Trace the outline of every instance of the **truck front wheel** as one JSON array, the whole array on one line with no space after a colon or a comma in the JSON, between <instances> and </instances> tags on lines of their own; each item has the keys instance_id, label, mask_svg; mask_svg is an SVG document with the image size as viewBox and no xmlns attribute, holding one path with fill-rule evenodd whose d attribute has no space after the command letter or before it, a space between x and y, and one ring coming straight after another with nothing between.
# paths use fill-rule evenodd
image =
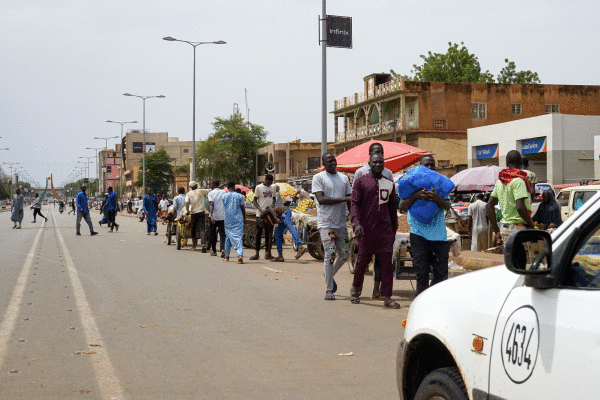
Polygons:
<instances>
[{"instance_id":1,"label":"truck front wheel","mask_svg":"<svg viewBox=\"0 0 600 400\"><path fill-rule=\"evenodd\" d=\"M458 368L454 367L438 368L427 375L420 385L415 396L414 400L468 400L465 386Z\"/></svg>"}]
</instances>

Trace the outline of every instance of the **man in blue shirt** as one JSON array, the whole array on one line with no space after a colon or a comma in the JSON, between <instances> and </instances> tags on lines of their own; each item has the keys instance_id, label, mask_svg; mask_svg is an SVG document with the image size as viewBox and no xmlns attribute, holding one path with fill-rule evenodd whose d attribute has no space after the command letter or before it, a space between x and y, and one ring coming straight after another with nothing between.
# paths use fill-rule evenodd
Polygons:
<instances>
[{"instance_id":1,"label":"man in blue shirt","mask_svg":"<svg viewBox=\"0 0 600 400\"><path fill-rule=\"evenodd\" d=\"M92 223L88 206L88 199L86 193L86 187L82 185L81 190L76 197L77 210L76 229L76 235L81 235L80 230L81 223L81 219L84 218L89 227L91 236L93 236L99 233L94 231Z\"/></svg>"},{"instance_id":2,"label":"man in blue shirt","mask_svg":"<svg viewBox=\"0 0 600 400\"><path fill-rule=\"evenodd\" d=\"M118 232L119 225L115 223L117 208L117 194L114 192L112 187L110 187L106 190L108 190L107 202L108 218L109 233L113 233L113 226Z\"/></svg>"},{"instance_id":3,"label":"man in blue shirt","mask_svg":"<svg viewBox=\"0 0 600 400\"><path fill-rule=\"evenodd\" d=\"M410 226L410 240L413 263L417 277L417 296L429 287L429 271L433 269L433 278L431 282L432 286L448 278L448 246L444 211L449 210L451 205L448 198L442 199L434 189L430 190L425 188L414 193L410 198L401 201L399 207L400 211L408 211L408 222ZM411 215L410 208L417 199L435 202L438 208L430 224L426 224L419 221ZM421 159L421 165L435 171L435 159L431 156L426 156Z\"/></svg>"}]
</instances>

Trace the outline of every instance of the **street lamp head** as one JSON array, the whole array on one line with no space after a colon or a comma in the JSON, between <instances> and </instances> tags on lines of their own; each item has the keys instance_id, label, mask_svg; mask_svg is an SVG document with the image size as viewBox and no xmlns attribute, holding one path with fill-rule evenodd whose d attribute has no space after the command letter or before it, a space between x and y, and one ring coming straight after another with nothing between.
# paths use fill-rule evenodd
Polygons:
<instances>
[{"instance_id":1,"label":"street lamp head","mask_svg":"<svg viewBox=\"0 0 600 400\"><path fill-rule=\"evenodd\" d=\"M220 40L218 41L212 42L215 44L226 44L227 42Z\"/></svg>"},{"instance_id":2,"label":"street lamp head","mask_svg":"<svg viewBox=\"0 0 600 400\"><path fill-rule=\"evenodd\" d=\"M178 40L172 37L168 36L166 37L164 37L163 40L170 41L176 41Z\"/></svg>"},{"instance_id":3,"label":"street lamp head","mask_svg":"<svg viewBox=\"0 0 600 400\"><path fill-rule=\"evenodd\" d=\"M138 123L138 121L132 121L129 123Z\"/></svg>"},{"instance_id":4,"label":"street lamp head","mask_svg":"<svg viewBox=\"0 0 600 400\"><path fill-rule=\"evenodd\" d=\"M165 96L163 95L160 95L155 97L159 98L165 98Z\"/></svg>"},{"instance_id":5,"label":"street lamp head","mask_svg":"<svg viewBox=\"0 0 600 400\"><path fill-rule=\"evenodd\" d=\"M122 95L127 96L131 96L133 95L129 93L125 93Z\"/></svg>"},{"instance_id":6,"label":"street lamp head","mask_svg":"<svg viewBox=\"0 0 600 400\"><path fill-rule=\"evenodd\" d=\"M104 122L112 123L114 121L110 120L108 120Z\"/></svg>"}]
</instances>

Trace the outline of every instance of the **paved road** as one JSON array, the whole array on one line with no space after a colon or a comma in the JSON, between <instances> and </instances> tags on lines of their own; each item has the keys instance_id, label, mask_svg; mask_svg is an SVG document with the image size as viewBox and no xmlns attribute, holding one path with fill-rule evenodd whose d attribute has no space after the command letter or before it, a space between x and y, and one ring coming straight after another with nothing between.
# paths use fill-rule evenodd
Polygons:
<instances>
[{"instance_id":1,"label":"paved road","mask_svg":"<svg viewBox=\"0 0 600 400\"><path fill-rule=\"evenodd\" d=\"M351 305L347 296L352 278L345 266L336 277L340 288L338 301L323 301L324 289L321 264L307 255L300 261L273 263L262 260L241 265L197 252L176 249L165 244L164 226L159 225L160 236L145 236L145 225L132 218L120 217L121 230L111 234L97 225L98 214L93 214L98 236L90 237L86 225L82 225L82 236L75 236L73 215L58 214L58 209L43 207L49 222L32 224L28 210L21 230L12 230L8 212L0 214L0 393L2 399L326 399L397 398L395 383L395 352L402 333L401 322L409 309L391 310L365 296L361 305ZM409 285L393 293L405 307L409 304L412 294ZM370 294L372 278L366 277L364 293ZM354 356L338 356L352 351ZM285 253L293 260L290 248Z\"/></svg>"}]
</instances>

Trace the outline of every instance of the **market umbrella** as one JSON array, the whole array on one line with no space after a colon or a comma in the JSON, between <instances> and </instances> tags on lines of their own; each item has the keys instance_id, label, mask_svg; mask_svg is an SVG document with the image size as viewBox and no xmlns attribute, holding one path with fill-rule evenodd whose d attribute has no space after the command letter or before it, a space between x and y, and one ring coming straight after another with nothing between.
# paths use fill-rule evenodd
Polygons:
<instances>
[{"instance_id":1,"label":"market umbrella","mask_svg":"<svg viewBox=\"0 0 600 400\"><path fill-rule=\"evenodd\" d=\"M493 165L477 167L463 170L450 178L456 186L456 192L473 192L477 191L482 192L493 190L498 179L499 173L503 168Z\"/></svg>"},{"instance_id":2,"label":"market umbrella","mask_svg":"<svg viewBox=\"0 0 600 400\"><path fill-rule=\"evenodd\" d=\"M378 142L384 147L385 167L394 172L404 169L416 163L425 155L432 155L433 153L403 143L371 140L355 147L337 156L336 158L338 165L337 170L343 172L352 173L359 169L369 161L369 154L368 150L371 144ZM325 167L321 167L318 171L322 171Z\"/></svg>"},{"instance_id":3,"label":"market umbrella","mask_svg":"<svg viewBox=\"0 0 600 400\"><path fill-rule=\"evenodd\" d=\"M242 185L236 184L235 187L236 189L240 189L243 192L251 192L251 189L248 188ZM223 190L227 192L228 192L228 188L226 186Z\"/></svg>"}]
</instances>

